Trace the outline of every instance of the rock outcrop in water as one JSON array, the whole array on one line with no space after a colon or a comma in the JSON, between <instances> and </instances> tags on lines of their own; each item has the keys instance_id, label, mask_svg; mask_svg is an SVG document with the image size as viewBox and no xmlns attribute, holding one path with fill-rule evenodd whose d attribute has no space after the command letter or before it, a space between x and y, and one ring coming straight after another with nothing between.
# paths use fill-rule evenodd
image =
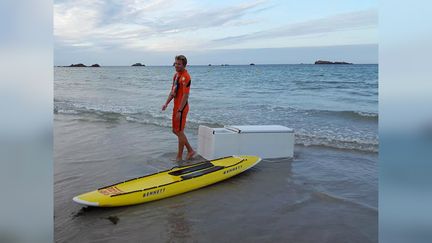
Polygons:
<instances>
[{"instance_id":1,"label":"rock outcrop in water","mask_svg":"<svg viewBox=\"0 0 432 243\"><path fill-rule=\"evenodd\" d=\"M146 66L144 64L140 63L136 63L131 66Z\"/></svg>"},{"instance_id":2,"label":"rock outcrop in water","mask_svg":"<svg viewBox=\"0 0 432 243\"><path fill-rule=\"evenodd\" d=\"M58 66L61 67L102 67L98 64L94 64L90 66L87 66L81 63L77 63L79 64L72 64L68 66Z\"/></svg>"},{"instance_id":3,"label":"rock outcrop in water","mask_svg":"<svg viewBox=\"0 0 432 243\"><path fill-rule=\"evenodd\" d=\"M87 66L81 63L77 63L79 64L72 64L67 67L87 67Z\"/></svg>"},{"instance_id":4,"label":"rock outcrop in water","mask_svg":"<svg viewBox=\"0 0 432 243\"><path fill-rule=\"evenodd\" d=\"M337 61L335 62L321 60L316 61L314 64L352 64L354 63L342 62Z\"/></svg>"}]
</instances>

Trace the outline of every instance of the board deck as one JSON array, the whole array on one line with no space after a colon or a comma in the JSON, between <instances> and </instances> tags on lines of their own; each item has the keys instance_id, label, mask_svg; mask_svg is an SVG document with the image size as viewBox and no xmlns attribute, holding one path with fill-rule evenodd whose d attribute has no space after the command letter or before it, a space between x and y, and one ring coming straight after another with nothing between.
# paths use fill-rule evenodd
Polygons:
<instances>
[{"instance_id":1,"label":"board deck","mask_svg":"<svg viewBox=\"0 0 432 243\"><path fill-rule=\"evenodd\" d=\"M178 176L181 175L196 171L209 168L215 166L209 161L207 161L203 163L199 163L198 165L192 166L184 169L176 170L178 171L169 172L170 175Z\"/></svg>"},{"instance_id":2,"label":"board deck","mask_svg":"<svg viewBox=\"0 0 432 243\"><path fill-rule=\"evenodd\" d=\"M174 167L168 170L162 171L103 187L93 191L82 194L73 198L75 202L89 206L108 207L131 205L160 199L172 196L203 187L231 177L244 171L252 167L262 159L256 156L230 156L210 161L204 161L190 165L178 167Z\"/></svg>"}]
</instances>

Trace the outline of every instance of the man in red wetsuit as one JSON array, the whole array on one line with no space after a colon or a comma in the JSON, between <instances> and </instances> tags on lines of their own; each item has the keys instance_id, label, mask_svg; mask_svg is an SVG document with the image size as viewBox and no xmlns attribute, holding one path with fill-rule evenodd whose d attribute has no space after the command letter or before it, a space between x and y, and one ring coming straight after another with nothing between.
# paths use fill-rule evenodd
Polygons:
<instances>
[{"instance_id":1,"label":"man in red wetsuit","mask_svg":"<svg viewBox=\"0 0 432 243\"><path fill-rule=\"evenodd\" d=\"M187 64L187 60L184 55L180 55L175 57L175 61L174 65L176 70L175 76L174 74L171 91L165 103L162 107L163 112L165 110L172 99L174 99L174 105L172 117L172 130L174 134L178 137L178 151L176 159L178 161L182 160L182 156L185 145L188 151L186 159L191 159L195 154L195 152L190 145L186 136L184 133L184 129L186 124L186 120L189 109L188 100L190 87L191 85L191 80L190 76L185 68Z\"/></svg>"}]
</instances>

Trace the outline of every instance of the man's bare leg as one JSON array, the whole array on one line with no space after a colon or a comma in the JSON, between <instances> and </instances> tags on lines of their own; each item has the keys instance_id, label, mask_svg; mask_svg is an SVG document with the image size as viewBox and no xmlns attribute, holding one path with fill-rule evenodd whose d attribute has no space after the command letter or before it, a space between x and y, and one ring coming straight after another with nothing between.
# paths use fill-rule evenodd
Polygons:
<instances>
[{"instance_id":1,"label":"man's bare leg","mask_svg":"<svg viewBox=\"0 0 432 243\"><path fill-rule=\"evenodd\" d=\"M195 152L189 143L187 138L183 131L179 131L177 134L179 138L179 142L181 139L183 147L186 146L186 147L188 151L186 159L191 159L195 154ZM183 153L183 149L182 147L182 151Z\"/></svg>"},{"instance_id":2,"label":"man's bare leg","mask_svg":"<svg viewBox=\"0 0 432 243\"><path fill-rule=\"evenodd\" d=\"M179 136L178 132L173 129L172 131L178 138L178 154L177 152L176 160L177 162L182 160L182 157L184 145L182 147L182 142L180 137Z\"/></svg>"},{"instance_id":3,"label":"man's bare leg","mask_svg":"<svg viewBox=\"0 0 432 243\"><path fill-rule=\"evenodd\" d=\"M178 137L178 151L176 159L177 161L181 161L182 159L182 157L184 149L185 144L184 143L179 135L177 135Z\"/></svg>"}]
</instances>

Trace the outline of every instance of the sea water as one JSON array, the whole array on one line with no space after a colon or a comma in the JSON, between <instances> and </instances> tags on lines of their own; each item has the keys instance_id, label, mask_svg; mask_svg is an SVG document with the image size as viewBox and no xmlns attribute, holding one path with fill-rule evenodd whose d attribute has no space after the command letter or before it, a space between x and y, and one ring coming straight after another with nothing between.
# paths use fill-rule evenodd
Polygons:
<instances>
[{"instance_id":1,"label":"sea water","mask_svg":"<svg viewBox=\"0 0 432 243\"><path fill-rule=\"evenodd\" d=\"M376 152L378 147L378 66L374 64L366 65L268 65L192 66L187 68L192 78L189 102L190 107L187 128L195 131L200 123L216 127L226 125L259 125L280 124L295 129L297 144L326 146L331 147ZM175 70L169 66L117 67L81 68L55 67L55 89L54 112L79 116L92 114L107 122L118 119L123 119L132 122L168 127L171 125L171 110L161 113L161 108L168 95Z\"/></svg>"}]
</instances>

